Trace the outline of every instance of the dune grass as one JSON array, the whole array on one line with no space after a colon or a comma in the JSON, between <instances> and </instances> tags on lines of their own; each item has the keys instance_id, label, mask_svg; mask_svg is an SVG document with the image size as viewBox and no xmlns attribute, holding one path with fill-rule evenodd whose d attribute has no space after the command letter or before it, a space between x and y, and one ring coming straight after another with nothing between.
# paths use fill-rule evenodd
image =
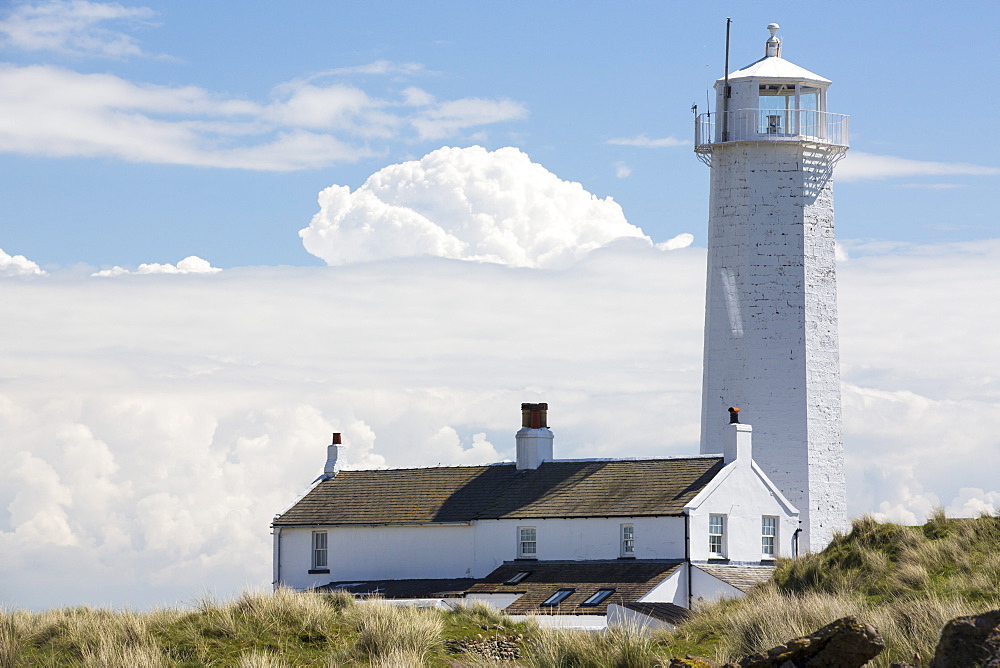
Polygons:
<instances>
[{"instance_id":1,"label":"dune grass","mask_svg":"<svg viewBox=\"0 0 1000 668\"><path fill-rule=\"evenodd\" d=\"M867 516L854 521L850 533L836 537L824 551L794 560L780 560L774 578L743 599L704 605L674 636L698 646L714 646L714 659L730 660L760 651L813 631L837 618L853 615L876 628L886 641L886 649L871 665L887 666L893 661L911 661L915 653L927 660L932 657L942 625L952 618L1000 608L1000 518L986 515L973 519L949 519L939 510L923 526L915 527L879 522Z\"/></svg>"}]
</instances>

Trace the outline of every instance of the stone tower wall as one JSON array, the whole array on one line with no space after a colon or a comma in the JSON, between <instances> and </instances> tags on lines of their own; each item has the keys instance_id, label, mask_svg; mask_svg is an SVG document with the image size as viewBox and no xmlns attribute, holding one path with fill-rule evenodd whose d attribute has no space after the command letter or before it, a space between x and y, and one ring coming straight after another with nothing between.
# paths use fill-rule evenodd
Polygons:
<instances>
[{"instance_id":1,"label":"stone tower wall","mask_svg":"<svg viewBox=\"0 0 1000 668\"><path fill-rule=\"evenodd\" d=\"M712 156L701 451L706 454L722 452L722 435L731 405L741 408L741 421L754 425L754 459L802 514L801 549L819 550L827 544L835 531L846 528L846 496L844 480L831 173L834 153L804 142L731 142L713 146Z\"/></svg>"}]
</instances>

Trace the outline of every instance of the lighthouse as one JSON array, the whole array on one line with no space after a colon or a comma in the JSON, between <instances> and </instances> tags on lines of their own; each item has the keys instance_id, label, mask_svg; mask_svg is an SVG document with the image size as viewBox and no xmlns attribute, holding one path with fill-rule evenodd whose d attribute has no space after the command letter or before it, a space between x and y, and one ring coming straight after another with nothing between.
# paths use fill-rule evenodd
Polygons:
<instances>
[{"instance_id":1,"label":"lighthouse","mask_svg":"<svg viewBox=\"0 0 1000 668\"><path fill-rule=\"evenodd\" d=\"M827 92L831 81L783 59L777 24L771 24L761 59L716 81L716 110L696 116L695 153L711 168L711 182L701 427L701 453L721 453L731 407L739 407L739 419L753 425L755 462L798 508L802 523L798 546L816 552L847 524L842 431L835 259L832 171L848 147L848 116L827 112Z\"/></svg>"}]
</instances>

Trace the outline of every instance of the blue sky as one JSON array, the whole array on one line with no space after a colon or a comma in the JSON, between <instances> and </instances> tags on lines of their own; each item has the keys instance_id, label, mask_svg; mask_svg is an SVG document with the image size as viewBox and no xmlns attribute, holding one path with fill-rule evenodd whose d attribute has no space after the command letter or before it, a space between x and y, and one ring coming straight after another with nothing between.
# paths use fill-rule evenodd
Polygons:
<instances>
[{"instance_id":1,"label":"blue sky","mask_svg":"<svg viewBox=\"0 0 1000 668\"><path fill-rule=\"evenodd\" d=\"M722 72L725 17L733 17L732 70L760 58L770 21L781 23L785 58L832 80L828 109L851 115L851 150L835 173L842 381L849 512L918 523L935 506L959 517L1000 509L999 439L991 418L1000 413L1000 300L1000 239L997 234L998 130L993 3L771 3L765 12L746 3L601 3L57 2L38 0L0 6L0 283L7 315L0 329L0 593L0 605L36 608L80 603L145 607L270 584L270 520L319 474L331 430L343 432L351 467L479 464L512 457L521 401L547 401L557 457L665 456L697 453L709 170L692 154L692 106Z\"/></svg>"},{"instance_id":2,"label":"blue sky","mask_svg":"<svg viewBox=\"0 0 1000 668\"><path fill-rule=\"evenodd\" d=\"M26 105L7 113L12 126L0 144L3 172L0 247L51 268L85 264L101 267L173 262L193 253L220 267L320 263L304 251L295 234L316 211L315 193L332 183L356 188L381 167L420 156L442 145L517 146L556 175L621 204L628 220L659 242L686 231L704 244L708 170L696 163L688 145L647 147L608 143L615 139L691 140L691 103L704 107L706 87L722 72L725 15L733 16L732 68L759 58L768 20L781 22L786 58L833 80L829 109L851 115L853 152L935 163L883 165L838 186L838 234L842 241L869 238L924 242L992 237L991 204L997 192L999 129L989 119L998 94L987 82L999 63L989 31L991 3L970 3L946 12L929 3L848 3L833 11L813 3L775 3L765 15L745 4L635 2L613 14L604 3L502 3L252 3L124 2L120 18L83 22L41 43L37 34L8 33L1 54L10 67L48 66L64 74L111 74L121 86L164 87L165 94L137 109L122 109L112 92L79 93L93 104L66 102L56 125L73 124L85 110L108 122L108 133L134 133L124 147L104 136L85 148L45 127L23 138L40 113ZM260 109L223 111L224 104L261 107L289 100L306 80L336 96L365 95L371 103L348 122L270 118ZM439 102L479 100L491 108L457 110L453 126L423 137L406 123L427 109L402 105L406 89L419 89ZM221 155L228 149L268 144L280 133L307 132L319 151L253 165ZM186 139L159 134L199 120L227 126ZM161 128L114 129L118 113L164 122ZM193 86L204 103L178 108L176 91ZM345 149L324 154L317 138L341 141ZM249 122L264 126L243 137L224 135ZM371 117L386 111L402 122L387 128ZM9 18L35 5L13 4ZM214 162L235 167L205 167L190 162Z\"/></svg>"}]
</instances>

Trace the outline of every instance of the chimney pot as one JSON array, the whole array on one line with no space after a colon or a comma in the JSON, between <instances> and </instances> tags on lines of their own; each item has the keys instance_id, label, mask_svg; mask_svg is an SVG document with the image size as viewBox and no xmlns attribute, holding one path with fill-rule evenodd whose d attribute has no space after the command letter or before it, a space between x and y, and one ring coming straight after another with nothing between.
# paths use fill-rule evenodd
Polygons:
<instances>
[{"instance_id":1,"label":"chimney pot","mask_svg":"<svg viewBox=\"0 0 1000 668\"><path fill-rule=\"evenodd\" d=\"M522 419L522 427L535 429L542 428L547 428L547 415L548 403L521 403Z\"/></svg>"},{"instance_id":2,"label":"chimney pot","mask_svg":"<svg viewBox=\"0 0 1000 668\"><path fill-rule=\"evenodd\" d=\"M332 434L332 439L331 444L334 445L340 445L342 442L341 433L337 432L336 432Z\"/></svg>"},{"instance_id":3,"label":"chimney pot","mask_svg":"<svg viewBox=\"0 0 1000 668\"><path fill-rule=\"evenodd\" d=\"M731 407L728 409L730 416L730 424L740 424L739 418L739 414L740 410L738 407Z\"/></svg>"}]
</instances>

